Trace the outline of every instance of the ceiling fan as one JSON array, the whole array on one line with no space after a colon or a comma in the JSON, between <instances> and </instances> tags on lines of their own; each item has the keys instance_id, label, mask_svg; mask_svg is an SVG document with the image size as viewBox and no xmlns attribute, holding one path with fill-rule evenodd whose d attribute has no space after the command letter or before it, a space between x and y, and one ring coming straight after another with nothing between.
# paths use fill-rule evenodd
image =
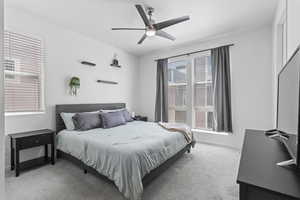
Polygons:
<instances>
[{"instance_id":1,"label":"ceiling fan","mask_svg":"<svg viewBox=\"0 0 300 200\"><path fill-rule=\"evenodd\" d=\"M170 26L186 21L190 19L189 16L185 16L157 23L152 19L152 15L154 11L154 8L150 7L146 7L146 11L147 11L149 17L147 17L146 13L143 8L142 5L137 4L135 6L141 17L145 25L145 28L112 28L112 30L140 30L145 31L144 35L142 37L138 42L138 44L142 44L143 41L148 37L154 36L158 36L174 41L176 38L162 30L163 29Z\"/></svg>"}]
</instances>

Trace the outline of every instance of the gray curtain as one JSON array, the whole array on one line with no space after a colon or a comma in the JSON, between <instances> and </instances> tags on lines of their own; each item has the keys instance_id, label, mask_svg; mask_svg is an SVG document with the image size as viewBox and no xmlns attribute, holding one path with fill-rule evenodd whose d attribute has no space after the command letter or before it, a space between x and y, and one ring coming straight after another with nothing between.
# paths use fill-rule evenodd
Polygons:
<instances>
[{"instance_id":1,"label":"gray curtain","mask_svg":"<svg viewBox=\"0 0 300 200\"><path fill-rule=\"evenodd\" d=\"M157 122L159 121L168 122L168 59L161 59L157 61L157 76L156 95L155 114L155 121Z\"/></svg>"},{"instance_id":2,"label":"gray curtain","mask_svg":"<svg viewBox=\"0 0 300 200\"><path fill-rule=\"evenodd\" d=\"M213 95L214 111L214 130L220 132L232 132L232 123L231 100L231 89L230 66L230 59L229 46L225 46L213 49L212 49L211 53L212 69Z\"/></svg>"}]
</instances>

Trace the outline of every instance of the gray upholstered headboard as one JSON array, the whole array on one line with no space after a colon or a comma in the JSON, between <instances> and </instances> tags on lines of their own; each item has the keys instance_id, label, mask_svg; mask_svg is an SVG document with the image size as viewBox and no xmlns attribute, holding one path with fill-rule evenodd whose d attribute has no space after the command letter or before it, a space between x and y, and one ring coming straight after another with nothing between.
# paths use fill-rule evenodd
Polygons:
<instances>
[{"instance_id":1,"label":"gray upholstered headboard","mask_svg":"<svg viewBox=\"0 0 300 200\"><path fill-rule=\"evenodd\" d=\"M65 126L63 121L60 115L61 112L71 113L86 112L95 111L103 109L108 109L106 110L125 108L127 104L123 103L103 103L101 104L70 104L56 105L56 131L57 133L62 130L65 129Z\"/></svg>"}]
</instances>

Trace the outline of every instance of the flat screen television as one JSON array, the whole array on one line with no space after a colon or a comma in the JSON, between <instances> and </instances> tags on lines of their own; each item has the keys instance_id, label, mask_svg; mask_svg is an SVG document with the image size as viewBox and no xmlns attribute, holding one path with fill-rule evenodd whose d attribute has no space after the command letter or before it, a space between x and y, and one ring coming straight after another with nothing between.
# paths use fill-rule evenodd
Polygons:
<instances>
[{"instance_id":1,"label":"flat screen television","mask_svg":"<svg viewBox=\"0 0 300 200\"><path fill-rule=\"evenodd\" d=\"M290 164L296 164L297 168L300 168L300 147L297 145L300 145L300 139L299 135L300 131L300 97L299 99L300 91L300 45L278 75L277 112L277 130L291 135L288 140L284 140L283 142L287 149L291 157Z\"/></svg>"}]
</instances>

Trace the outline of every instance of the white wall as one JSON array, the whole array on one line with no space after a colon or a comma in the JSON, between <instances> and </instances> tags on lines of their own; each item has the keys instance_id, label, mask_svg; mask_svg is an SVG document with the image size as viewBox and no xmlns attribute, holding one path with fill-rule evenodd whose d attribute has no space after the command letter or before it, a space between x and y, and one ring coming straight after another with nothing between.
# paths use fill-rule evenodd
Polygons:
<instances>
[{"instance_id":1,"label":"white wall","mask_svg":"<svg viewBox=\"0 0 300 200\"><path fill-rule=\"evenodd\" d=\"M139 113L147 116L153 120L154 118L155 97L156 77L156 65L154 59L183 53L196 50L210 48L231 43L235 45L230 49L231 57L232 91L233 135L225 136L212 134L196 133L198 141L206 142L225 145L237 148L241 147L245 129L268 129L274 127L273 84L272 51L272 26L246 32L232 34L204 42L200 42L189 45L161 51L154 52L150 55L145 56L140 59L140 95Z\"/></svg>"},{"instance_id":2,"label":"white wall","mask_svg":"<svg viewBox=\"0 0 300 200\"><path fill-rule=\"evenodd\" d=\"M278 29L278 25L283 15L285 14L287 18L287 30L286 35L287 45L283 48L286 48L287 54L286 62L290 57L291 57L293 53L300 44L300 28L299 24L300 14L299 9L300 11L300 1L298 0L279 0L273 23L273 53L275 78L280 71L282 69L283 65L278 65L278 63L276 63L278 48L277 44L278 42L278 37L277 33Z\"/></svg>"},{"instance_id":3,"label":"white wall","mask_svg":"<svg viewBox=\"0 0 300 200\"><path fill-rule=\"evenodd\" d=\"M279 1L275 15L273 25L273 56L274 54L273 61L275 69L275 74L276 74L280 71L283 66L278 63L278 55L277 57L278 52L278 48L279 48L278 44L278 40L280 40L278 33L278 31L283 31L281 30L277 30L279 29L279 25L283 22L280 22L285 15L287 19L287 0L282 0L280 1ZM280 50L281 54L283 51L284 50ZM287 44L286 46L283 48L287 48ZM287 38L287 33L285 35ZM285 62L284 60L283 62Z\"/></svg>"},{"instance_id":4,"label":"white wall","mask_svg":"<svg viewBox=\"0 0 300 200\"><path fill-rule=\"evenodd\" d=\"M5 194L4 193L4 162L4 137L4 114L3 110L4 106L3 84L4 84L3 79L3 65L2 67L3 59L3 50L2 52L3 46L3 39L4 13L3 15L4 11L3 0L0 0L0 199L3 199Z\"/></svg>"},{"instance_id":5,"label":"white wall","mask_svg":"<svg viewBox=\"0 0 300 200\"><path fill-rule=\"evenodd\" d=\"M56 25L38 17L14 8L5 8L5 29L35 36L43 40L45 48L45 62L44 71L45 79L44 83L45 87L45 101L46 109L44 114L31 115L25 116L6 116L6 126L5 130L6 134L23 131L47 128L55 128L55 117L54 113L56 104L94 103L117 102L125 102L130 110L135 110L137 100L135 97L137 85L138 67L138 59L122 50L89 38ZM81 86L78 97L69 96L67 84L70 76L77 76L81 78ZM121 70L109 66L115 52L117 53L119 61L122 66ZM95 81L101 79L120 82L116 85L100 84ZM85 66L78 62L83 59L94 62L98 65L94 67ZM35 151L24 152L29 156L35 156L36 152L43 153L40 147ZM27 156L21 156L21 160L27 159ZM9 151L7 146L7 160Z\"/></svg>"},{"instance_id":6,"label":"white wall","mask_svg":"<svg viewBox=\"0 0 300 200\"><path fill-rule=\"evenodd\" d=\"M279 55L282 55L284 51L285 52L287 53L287 44L285 45L281 49L282 41L282 40L286 40L286 44L287 42L287 31L284 35L283 33L282 26L281 27L282 22L282 18L283 19L287 20L287 14L286 10L287 0L279 0L278 3L274 19L273 26L273 52L272 50L273 56L273 73L274 79L273 77L274 83L273 87L274 93L273 91L274 97L274 107L275 115L277 115L277 87L278 81L277 76L283 66L282 63L285 63L287 58L279 57ZM274 117L274 122L276 125L276 117Z\"/></svg>"},{"instance_id":7,"label":"white wall","mask_svg":"<svg viewBox=\"0 0 300 200\"><path fill-rule=\"evenodd\" d=\"M288 57L292 56L292 55L295 50L300 44L300 27L299 23L300 15L300 1L298 0L288 0L287 3L287 23L288 27L287 34L287 49Z\"/></svg>"}]
</instances>

